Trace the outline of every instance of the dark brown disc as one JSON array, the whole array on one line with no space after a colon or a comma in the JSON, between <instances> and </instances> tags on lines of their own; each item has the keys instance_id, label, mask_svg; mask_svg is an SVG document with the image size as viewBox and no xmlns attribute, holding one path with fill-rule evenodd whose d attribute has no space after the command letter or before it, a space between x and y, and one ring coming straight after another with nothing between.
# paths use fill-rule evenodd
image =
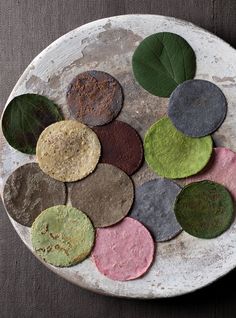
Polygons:
<instances>
[{"instance_id":1,"label":"dark brown disc","mask_svg":"<svg viewBox=\"0 0 236 318\"><path fill-rule=\"evenodd\" d=\"M9 214L14 220L23 225L30 227L38 215L44 210L52 206L65 204L66 200L66 191L65 184L54 179L43 173L43 172L36 163L28 163L16 169L8 178L5 184L3 195L4 203Z\"/></svg>"},{"instance_id":2,"label":"dark brown disc","mask_svg":"<svg viewBox=\"0 0 236 318\"><path fill-rule=\"evenodd\" d=\"M90 126L97 126L106 124L115 118L121 110L123 102L123 94L121 86L117 80L107 73L99 71L92 70L90 71L84 72L76 76L69 85L67 93L67 101L72 116L76 119Z\"/></svg>"},{"instance_id":3,"label":"dark brown disc","mask_svg":"<svg viewBox=\"0 0 236 318\"><path fill-rule=\"evenodd\" d=\"M119 168L125 172L129 175L132 175L140 166L142 162L143 158L143 148L142 141L135 129L129 125L123 122L117 120L102 127L97 127L93 128L99 139L102 146L102 153L101 157L100 162L105 163L111 164Z\"/></svg>"}]
</instances>

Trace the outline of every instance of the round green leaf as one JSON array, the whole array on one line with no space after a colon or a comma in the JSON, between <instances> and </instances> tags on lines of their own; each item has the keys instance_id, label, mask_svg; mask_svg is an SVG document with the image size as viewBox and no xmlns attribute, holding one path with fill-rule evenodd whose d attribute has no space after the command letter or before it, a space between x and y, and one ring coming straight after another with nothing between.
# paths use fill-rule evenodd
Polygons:
<instances>
[{"instance_id":1,"label":"round green leaf","mask_svg":"<svg viewBox=\"0 0 236 318\"><path fill-rule=\"evenodd\" d=\"M196 69L196 58L193 50L186 40L179 36L179 35L167 32L161 32L149 36L142 41L134 52L132 60L133 72L136 79L143 88L154 95L162 97L169 97L173 90L181 83L194 77Z\"/></svg>"},{"instance_id":2,"label":"round green leaf","mask_svg":"<svg viewBox=\"0 0 236 318\"><path fill-rule=\"evenodd\" d=\"M204 168L209 161L212 151L212 140L210 136L199 138L188 137L176 129L168 117L163 117L149 128L145 136L144 143L144 149L145 159L149 166L159 175L168 178L183 178L195 174Z\"/></svg>"},{"instance_id":3,"label":"round green leaf","mask_svg":"<svg viewBox=\"0 0 236 318\"><path fill-rule=\"evenodd\" d=\"M4 112L2 119L2 127L3 133L6 139L11 146L16 149L24 153L31 154L35 154L36 148L36 144L39 136L44 129L51 124L58 121L62 120L63 118L59 111L58 107L50 100L43 96L35 94L24 94L16 97L8 104Z\"/></svg>"},{"instance_id":4,"label":"round green leaf","mask_svg":"<svg viewBox=\"0 0 236 318\"><path fill-rule=\"evenodd\" d=\"M230 194L224 186L214 182L205 180L187 185L177 196L174 209L177 220L185 231L194 236L200 238L213 238L221 234L228 229L233 220L234 212L233 201Z\"/></svg>"}]
</instances>

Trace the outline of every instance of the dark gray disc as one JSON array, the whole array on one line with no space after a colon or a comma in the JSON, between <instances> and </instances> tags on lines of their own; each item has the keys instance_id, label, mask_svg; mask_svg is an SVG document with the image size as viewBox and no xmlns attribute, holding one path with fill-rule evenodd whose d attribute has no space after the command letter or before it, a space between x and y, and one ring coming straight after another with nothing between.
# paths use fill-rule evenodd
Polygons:
<instances>
[{"instance_id":1,"label":"dark gray disc","mask_svg":"<svg viewBox=\"0 0 236 318\"><path fill-rule=\"evenodd\" d=\"M227 101L222 91L214 84L205 80L189 80L178 86L173 92L170 97L168 109L168 115L176 128L185 134L192 137L200 137L208 135L218 129L224 120L227 112Z\"/></svg>"},{"instance_id":2,"label":"dark gray disc","mask_svg":"<svg viewBox=\"0 0 236 318\"><path fill-rule=\"evenodd\" d=\"M176 197L181 190L181 187L175 183L169 180L165 179L156 179L147 182L135 189L135 198L133 207L130 213L130 216L138 220L146 226L150 231L153 235L155 240L159 242L167 241L171 239L181 232L182 228L178 223L175 216L173 208Z\"/></svg>"},{"instance_id":3,"label":"dark gray disc","mask_svg":"<svg viewBox=\"0 0 236 318\"><path fill-rule=\"evenodd\" d=\"M42 171L36 163L28 163L16 169L8 178L5 184L3 194L4 203L9 214L14 220L23 225L30 227L38 215L44 210L52 206L65 204L66 200L66 189L64 183L51 178Z\"/></svg>"}]
</instances>

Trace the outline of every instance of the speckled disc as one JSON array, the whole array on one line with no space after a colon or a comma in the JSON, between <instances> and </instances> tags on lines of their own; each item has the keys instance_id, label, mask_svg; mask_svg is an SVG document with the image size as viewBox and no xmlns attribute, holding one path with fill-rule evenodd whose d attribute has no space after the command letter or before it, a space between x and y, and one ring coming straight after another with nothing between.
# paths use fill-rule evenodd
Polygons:
<instances>
[{"instance_id":1,"label":"speckled disc","mask_svg":"<svg viewBox=\"0 0 236 318\"><path fill-rule=\"evenodd\" d=\"M182 230L179 224L176 219L175 214L173 209L175 200L177 195L181 190L181 187L175 183L169 180L165 179L155 179L147 182L135 189L135 198L133 206L131 211L130 216L136 219L146 226L148 230L152 233L156 241L161 242L169 240L176 236Z\"/></svg>"},{"instance_id":2,"label":"speckled disc","mask_svg":"<svg viewBox=\"0 0 236 318\"><path fill-rule=\"evenodd\" d=\"M234 213L233 201L229 192L224 186L214 182L205 180L200 182L192 183L183 188L177 197L174 208L177 220L186 232L196 237L203 238L213 238L218 236L228 229L232 222Z\"/></svg>"},{"instance_id":3,"label":"speckled disc","mask_svg":"<svg viewBox=\"0 0 236 318\"><path fill-rule=\"evenodd\" d=\"M226 187L230 192L235 201L236 199L236 153L229 149L221 147L213 148L213 153L210 161L203 171L196 175L186 179L185 184L198 181L205 180L209 180L220 183Z\"/></svg>"},{"instance_id":4,"label":"speckled disc","mask_svg":"<svg viewBox=\"0 0 236 318\"><path fill-rule=\"evenodd\" d=\"M86 213L92 221L95 227L105 227L116 223L127 215L133 202L134 193L133 184L130 178L121 170L109 164L99 164L93 173L83 180L72 184L71 192L70 195L72 206L76 207Z\"/></svg>"},{"instance_id":5,"label":"speckled disc","mask_svg":"<svg viewBox=\"0 0 236 318\"><path fill-rule=\"evenodd\" d=\"M71 120L61 121L51 125L44 130L40 136L36 148L36 155L40 168L48 175L60 181L70 182L79 180L85 177L94 170L99 160L101 148L99 140L95 133L87 126L77 121Z\"/></svg>"},{"instance_id":6,"label":"speckled disc","mask_svg":"<svg viewBox=\"0 0 236 318\"><path fill-rule=\"evenodd\" d=\"M110 164L114 165L119 168L125 172L129 175L132 175L140 166L142 162L143 158L143 147L141 139L135 129L129 125L123 122L117 120L104 126L100 127L96 127L93 129L97 135L101 143L102 149L101 162Z\"/></svg>"},{"instance_id":7,"label":"speckled disc","mask_svg":"<svg viewBox=\"0 0 236 318\"><path fill-rule=\"evenodd\" d=\"M115 118L121 110L123 102L123 94L121 86L117 80L109 74L101 71L91 70L80 74L75 77L69 86L67 93L67 101L70 111L74 118L90 126L96 126L106 124Z\"/></svg>"},{"instance_id":8,"label":"speckled disc","mask_svg":"<svg viewBox=\"0 0 236 318\"><path fill-rule=\"evenodd\" d=\"M222 91L214 84L205 80L189 80L178 86L173 92L170 97L168 109L168 115L176 128L185 134L192 137L200 137L208 135L212 133L220 127L227 113L227 101Z\"/></svg>"},{"instance_id":9,"label":"speckled disc","mask_svg":"<svg viewBox=\"0 0 236 318\"><path fill-rule=\"evenodd\" d=\"M32 226L31 231L31 239L33 247L38 256L45 261L55 266L64 267L74 265L84 260L90 253L94 243L95 232L92 224L88 217L82 212L72 207L60 205L46 209L37 217Z\"/></svg>"},{"instance_id":10,"label":"speckled disc","mask_svg":"<svg viewBox=\"0 0 236 318\"><path fill-rule=\"evenodd\" d=\"M151 169L155 171L158 175L169 178L183 178L197 173L205 167L210 158L212 151L212 140L210 136L199 138L192 138L185 135L176 129L168 117L163 117L149 128L145 136L144 143L144 149L145 159Z\"/></svg>"},{"instance_id":11,"label":"speckled disc","mask_svg":"<svg viewBox=\"0 0 236 318\"><path fill-rule=\"evenodd\" d=\"M154 253L154 242L148 230L138 221L128 217L115 225L107 228L97 229L96 242L92 254L93 259L99 271L104 275L113 280L124 281L135 279L143 275L148 269L153 261Z\"/></svg>"},{"instance_id":12,"label":"speckled disc","mask_svg":"<svg viewBox=\"0 0 236 318\"><path fill-rule=\"evenodd\" d=\"M55 180L44 174L36 163L28 163L16 169L8 178L5 184L3 195L4 203L9 214L14 220L23 225L27 226L31 226L36 217L40 214L41 211L51 206L61 204L65 204L66 198L66 191L64 183Z\"/></svg>"}]
</instances>

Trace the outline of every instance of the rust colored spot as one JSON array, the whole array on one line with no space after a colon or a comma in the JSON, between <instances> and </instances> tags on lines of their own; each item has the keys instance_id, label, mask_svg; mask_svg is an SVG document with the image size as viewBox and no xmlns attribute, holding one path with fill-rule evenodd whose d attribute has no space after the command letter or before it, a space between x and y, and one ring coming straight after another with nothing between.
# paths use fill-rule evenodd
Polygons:
<instances>
[{"instance_id":1,"label":"rust colored spot","mask_svg":"<svg viewBox=\"0 0 236 318\"><path fill-rule=\"evenodd\" d=\"M123 103L123 95L121 86L117 80L107 73L99 71L87 71L76 76L69 86L67 93L67 101L72 116L76 119L90 126L97 126L106 124L116 117L120 111Z\"/></svg>"}]
</instances>

